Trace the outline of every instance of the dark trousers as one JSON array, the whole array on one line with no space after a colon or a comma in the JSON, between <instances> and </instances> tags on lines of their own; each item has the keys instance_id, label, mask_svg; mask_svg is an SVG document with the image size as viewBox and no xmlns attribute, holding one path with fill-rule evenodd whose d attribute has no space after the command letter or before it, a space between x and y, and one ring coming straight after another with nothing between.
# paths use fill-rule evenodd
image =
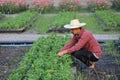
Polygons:
<instances>
[{"instance_id":1,"label":"dark trousers","mask_svg":"<svg viewBox=\"0 0 120 80\"><path fill-rule=\"evenodd\" d=\"M91 64L91 62L95 62L99 60L93 55L93 53L85 49L80 49L80 50L73 53L71 55L75 57L88 66L92 65Z\"/></svg>"}]
</instances>

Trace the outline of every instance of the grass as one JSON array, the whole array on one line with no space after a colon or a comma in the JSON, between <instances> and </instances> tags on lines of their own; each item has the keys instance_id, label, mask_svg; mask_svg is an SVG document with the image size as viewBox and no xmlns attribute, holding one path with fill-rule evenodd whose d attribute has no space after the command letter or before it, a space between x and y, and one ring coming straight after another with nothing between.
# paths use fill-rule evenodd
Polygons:
<instances>
[{"instance_id":1,"label":"grass","mask_svg":"<svg viewBox=\"0 0 120 80\"><path fill-rule=\"evenodd\" d=\"M47 32L50 28L50 26L53 20L53 16L48 16L40 15L40 17L39 15L36 21L37 22L34 22L32 26L34 30L35 30L39 33L42 33L43 34Z\"/></svg>"},{"instance_id":2,"label":"grass","mask_svg":"<svg viewBox=\"0 0 120 80\"><path fill-rule=\"evenodd\" d=\"M9 16L7 17L5 16L0 19L0 23L6 22L5 21L10 19L14 17Z\"/></svg>"}]
</instances>

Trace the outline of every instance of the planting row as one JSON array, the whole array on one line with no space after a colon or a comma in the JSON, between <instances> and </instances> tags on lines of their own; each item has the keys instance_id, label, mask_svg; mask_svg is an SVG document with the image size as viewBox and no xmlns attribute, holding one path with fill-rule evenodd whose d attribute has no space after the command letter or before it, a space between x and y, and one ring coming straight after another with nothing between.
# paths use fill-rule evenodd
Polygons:
<instances>
[{"instance_id":1,"label":"planting row","mask_svg":"<svg viewBox=\"0 0 120 80\"><path fill-rule=\"evenodd\" d=\"M43 37L39 39L35 42L30 50L25 56L23 60L21 62L18 68L14 70L14 71L10 76L8 79L9 80L73 80L72 70L70 66L70 65L72 62L70 55L66 55L62 57L58 57L57 54L62 46L68 41L69 37L65 38L59 36L53 35L49 36L47 38Z\"/></svg>"},{"instance_id":2,"label":"planting row","mask_svg":"<svg viewBox=\"0 0 120 80\"><path fill-rule=\"evenodd\" d=\"M7 14L16 13L29 9L35 10L40 12L42 13L51 12L64 11L62 12L67 11L80 11L82 7L83 7L89 10L93 11L100 10L104 10L108 9L112 7L112 8L117 9L119 10L120 8L119 9L120 2L119 0L115 0L111 2L113 3L109 2L109 0L86 0L87 4L85 5L80 4L82 3L82 0L58 0L58 1L57 5L56 2L53 0L30 0L32 1L26 0L18 0L20 1L16 0L1 0L0 3L0 10L1 12L6 14L7 12Z\"/></svg>"},{"instance_id":3,"label":"planting row","mask_svg":"<svg viewBox=\"0 0 120 80\"><path fill-rule=\"evenodd\" d=\"M0 29L9 29L7 30L12 29L19 29L23 27L33 19L37 14L37 12L29 11L25 11L27 12L24 12L15 17L5 21L6 22L1 23L0 25Z\"/></svg>"},{"instance_id":4,"label":"planting row","mask_svg":"<svg viewBox=\"0 0 120 80\"><path fill-rule=\"evenodd\" d=\"M119 29L118 28L120 29L120 20L119 22L120 18L120 15L118 14L114 14L112 11L106 10L102 11L96 11L96 13L95 13L99 20L101 20L104 25L105 23L105 28L108 29L114 29L112 28L117 29L115 28Z\"/></svg>"},{"instance_id":5,"label":"planting row","mask_svg":"<svg viewBox=\"0 0 120 80\"><path fill-rule=\"evenodd\" d=\"M104 24L104 23L110 25L114 25L114 27L108 27L108 29L115 28L119 28L120 23L119 22L120 15L118 14L113 14L113 12L110 16L110 11L97 11L95 14L87 15L89 14L79 14L79 12L59 12L58 14L50 15L41 15L37 16L36 15L39 13L32 11L26 11L28 12L24 12L14 18L7 21L4 21L6 22L0 24L0 29L18 29L22 27L24 27L25 24L29 24L30 23L33 27L36 30L40 33L53 32L62 32L62 33L70 30L64 28L62 27L66 24L69 24L71 20L76 18L80 20L80 22L84 22L88 24L84 27L87 29L88 29L94 33L100 33L104 32L102 26L104 25L99 25L98 23L100 19L101 21L102 19L102 23L100 24ZM35 16L36 16L36 18L36 21L32 22L30 22ZM115 17L113 19L111 16L111 15ZM105 16L105 12L106 14L107 12L106 17L103 16ZM103 22L104 18L106 20ZM95 16L93 15L97 15L97 17ZM107 27L107 25L104 26ZM108 13L109 12L109 15ZM99 17L99 20L98 19Z\"/></svg>"},{"instance_id":6,"label":"planting row","mask_svg":"<svg viewBox=\"0 0 120 80\"><path fill-rule=\"evenodd\" d=\"M98 32L102 31L102 29L101 25L98 24L97 20L93 15L89 15L83 14L81 15L77 12L60 12L56 15L54 16L49 20L51 20L48 26L50 26L48 31L46 32L65 32L69 30L63 28L63 27L65 24L69 24L71 20L76 18L80 20L80 22L84 22L88 24L84 27L87 29L91 30L93 32ZM40 24L39 27L42 27ZM35 24L37 24L36 22Z\"/></svg>"}]
</instances>

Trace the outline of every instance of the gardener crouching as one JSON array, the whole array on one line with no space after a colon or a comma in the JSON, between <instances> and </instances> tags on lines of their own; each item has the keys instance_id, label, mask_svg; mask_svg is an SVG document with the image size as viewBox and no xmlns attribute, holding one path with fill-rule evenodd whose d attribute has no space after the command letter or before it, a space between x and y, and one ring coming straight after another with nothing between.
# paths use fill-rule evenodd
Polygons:
<instances>
[{"instance_id":1,"label":"gardener crouching","mask_svg":"<svg viewBox=\"0 0 120 80\"><path fill-rule=\"evenodd\" d=\"M75 20L71 20L70 22L71 23L64 26L64 27L68 29L70 29L71 33L73 34L73 38L64 46L58 54L58 56L62 56L66 54L70 54L72 55L88 66L90 67L88 68L94 68L95 66L95 62L99 60L101 56L102 51L101 50L99 43L97 41L93 36L88 30L83 29L83 25L84 26L87 24L85 23L80 23L78 19L73 19Z\"/></svg>"}]
</instances>

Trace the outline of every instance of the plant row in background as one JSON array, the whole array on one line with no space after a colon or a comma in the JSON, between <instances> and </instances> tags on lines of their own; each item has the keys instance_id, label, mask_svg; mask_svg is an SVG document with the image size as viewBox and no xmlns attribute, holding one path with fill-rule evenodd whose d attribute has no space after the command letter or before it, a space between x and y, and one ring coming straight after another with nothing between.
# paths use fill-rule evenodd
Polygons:
<instances>
[{"instance_id":1,"label":"plant row in background","mask_svg":"<svg viewBox=\"0 0 120 80\"><path fill-rule=\"evenodd\" d=\"M0 11L3 13L11 14L12 13L16 13L29 9L35 10L41 13L56 12L61 11L65 12L63 11L80 11L81 8L84 7L92 11L100 10L104 10L108 9L112 7L119 10L120 8L119 9L120 2L119 0L115 0L111 3L110 4L109 0L87 0L87 4L85 5L80 4L83 2L80 0L58 0L58 1L57 5L54 0L30 0L32 1L26 0L0 0ZM54 5L56 4L57 6Z\"/></svg>"},{"instance_id":2,"label":"plant row in background","mask_svg":"<svg viewBox=\"0 0 120 80\"><path fill-rule=\"evenodd\" d=\"M10 76L8 79L9 80L73 80L72 70L70 66L70 65L72 61L70 55L66 55L62 57L58 57L57 54L61 47L68 41L69 37L66 38L54 35L51 35L46 38L44 37L39 39L35 42L30 50L25 56L23 60L20 64L18 68L14 70L14 71Z\"/></svg>"},{"instance_id":3,"label":"plant row in background","mask_svg":"<svg viewBox=\"0 0 120 80\"><path fill-rule=\"evenodd\" d=\"M49 16L50 15L43 16L39 16L36 21L37 22L34 22L32 26L39 32L41 33L45 33L49 30L55 29L59 29L64 28L62 27L66 24L68 24L71 22L69 21L76 18L80 20L80 22L84 22L88 24L85 26L85 28L90 30L91 31L95 33L97 32L101 32L102 34L103 29L102 31L102 26L98 24L97 20L94 16L94 14L90 15L83 14L81 15L77 12L59 12L58 14Z\"/></svg>"},{"instance_id":4,"label":"plant row in background","mask_svg":"<svg viewBox=\"0 0 120 80\"><path fill-rule=\"evenodd\" d=\"M98 11L94 14L89 15L87 14L79 14L79 12L59 12L58 14L50 15L44 15L42 14L38 16L35 15L37 14L37 12L29 11L25 12L20 14L12 19L6 21L0 24L0 28L3 29L18 29L22 27L26 24L32 24L32 26L37 32L41 33L45 33L50 31L51 30L55 31L53 30L57 29L55 30L62 30L64 32L67 30L63 30L63 26L70 23L70 19L71 20L76 18L80 20L80 22L84 22L88 24L84 27L84 28L89 30L94 33L101 33L105 32L103 30L103 26L98 24L98 18L95 18L97 17L93 15L96 15L105 22L100 23L103 24L103 23L108 24L105 26L109 29L114 28L119 28L119 24L120 24L119 20L120 16L119 14L114 14L110 11ZM36 20L37 21L31 22L30 23L31 18L32 20L34 16L35 17L36 16ZM56 31L58 32L60 31ZM22 14L22 17L21 15ZM107 27L108 26L110 27Z\"/></svg>"},{"instance_id":5,"label":"plant row in background","mask_svg":"<svg viewBox=\"0 0 120 80\"><path fill-rule=\"evenodd\" d=\"M87 0L88 8L89 9L94 12L97 10L106 10L110 8L112 4L109 4L111 3L107 0Z\"/></svg>"},{"instance_id":6,"label":"plant row in background","mask_svg":"<svg viewBox=\"0 0 120 80\"><path fill-rule=\"evenodd\" d=\"M89 0L85 1L88 3L85 5L80 4L83 2L80 0L58 0L57 7L53 5L57 3L54 3L54 0L32 0L32 3L34 4L30 5L30 9L40 11L38 12L44 13L50 11L54 11L52 12L57 11L63 11L61 12L70 11L80 11L81 8L84 7L92 11L101 10L105 10L111 8L112 4L107 0Z\"/></svg>"},{"instance_id":7,"label":"plant row in background","mask_svg":"<svg viewBox=\"0 0 120 80\"><path fill-rule=\"evenodd\" d=\"M25 0L0 0L0 12L4 13L5 14L11 14L16 13L27 10L28 9L28 5Z\"/></svg>"},{"instance_id":8,"label":"plant row in background","mask_svg":"<svg viewBox=\"0 0 120 80\"><path fill-rule=\"evenodd\" d=\"M31 21L38 13L33 11L28 11L24 12L15 17L11 18L12 19L7 20L4 22L0 24L0 29L19 29L23 27Z\"/></svg>"},{"instance_id":9,"label":"plant row in background","mask_svg":"<svg viewBox=\"0 0 120 80\"><path fill-rule=\"evenodd\" d=\"M104 10L102 11L96 11L96 13L95 13L98 18L102 21L104 22L102 23L106 25L105 26L109 29L115 28L113 29L118 28L116 29L120 28L120 20L119 22L120 18L120 15L118 14L114 14L112 11L108 10Z\"/></svg>"}]
</instances>

